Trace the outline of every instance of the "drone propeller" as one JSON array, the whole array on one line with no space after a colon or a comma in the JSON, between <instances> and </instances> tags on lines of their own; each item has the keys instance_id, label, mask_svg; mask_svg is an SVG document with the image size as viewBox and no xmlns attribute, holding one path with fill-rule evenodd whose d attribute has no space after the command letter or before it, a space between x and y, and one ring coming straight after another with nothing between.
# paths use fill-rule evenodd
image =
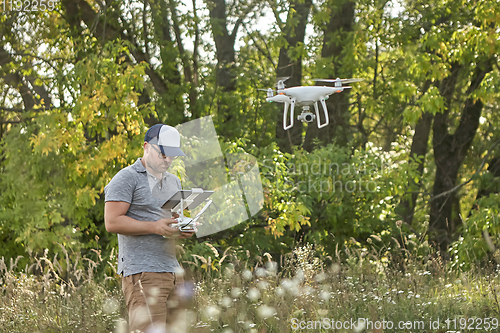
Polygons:
<instances>
[{"instance_id":1,"label":"drone propeller","mask_svg":"<svg viewBox=\"0 0 500 333\"><path fill-rule=\"evenodd\" d=\"M291 77L289 76L287 77L278 77L277 80L275 87L276 85L277 90L281 90L285 89L285 84L283 83Z\"/></svg>"},{"instance_id":2,"label":"drone propeller","mask_svg":"<svg viewBox=\"0 0 500 333\"><path fill-rule=\"evenodd\" d=\"M270 88L266 89L259 88L256 90L262 91L266 91L267 93L267 97L270 98L268 97L273 97L275 92L274 89Z\"/></svg>"},{"instance_id":3,"label":"drone propeller","mask_svg":"<svg viewBox=\"0 0 500 333\"><path fill-rule=\"evenodd\" d=\"M278 77L276 78L276 82L282 81L283 82L284 82L291 78L291 76L285 76L283 77Z\"/></svg>"},{"instance_id":4,"label":"drone propeller","mask_svg":"<svg viewBox=\"0 0 500 333\"><path fill-rule=\"evenodd\" d=\"M313 81L326 82L331 82L333 83L340 82L344 84L355 82L359 82L365 80L363 79L354 78L348 79L342 79L338 78L336 79L313 79Z\"/></svg>"}]
</instances>

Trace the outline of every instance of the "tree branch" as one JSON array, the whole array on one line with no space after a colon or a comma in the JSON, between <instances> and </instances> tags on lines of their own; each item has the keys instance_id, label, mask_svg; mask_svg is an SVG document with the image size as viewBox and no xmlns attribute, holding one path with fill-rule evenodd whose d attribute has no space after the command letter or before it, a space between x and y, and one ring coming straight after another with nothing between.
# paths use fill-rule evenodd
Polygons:
<instances>
[{"instance_id":1,"label":"tree branch","mask_svg":"<svg viewBox=\"0 0 500 333\"><path fill-rule=\"evenodd\" d=\"M145 48L145 55L148 62L149 64L150 60L149 43L148 38L148 34L146 18L146 14L148 2L148 0L144 0L143 11L142 15L143 35L144 42Z\"/></svg>"},{"instance_id":2,"label":"tree branch","mask_svg":"<svg viewBox=\"0 0 500 333\"><path fill-rule=\"evenodd\" d=\"M198 80L198 50L200 39L199 23L199 19L197 15L196 4L196 0L192 0L193 8L194 27L195 31L195 35L192 59L193 57L193 82L196 87L197 87L199 83Z\"/></svg>"},{"instance_id":3,"label":"tree branch","mask_svg":"<svg viewBox=\"0 0 500 333\"><path fill-rule=\"evenodd\" d=\"M148 64L145 71L150 78L155 90L161 95L162 95L168 92L168 88L162 78L155 72L147 58L147 57L140 49L135 38L125 34L123 29L116 30L111 24L106 29L105 39L103 42L111 40L118 36L122 39L130 42L135 46L130 51L137 63L144 62ZM80 12L83 20L87 26L91 25L97 22L96 27L99 26L100 17L85 0L78 0L78 4L80 7ZM127 21L122 18L124 23Z\"/></svg>"},{"instance_id":4,"label":"tree branch","mask_svg":"<svg viewBox=\"0 0 500 333\"><path fill-rule=\"evenodd\" d=\"M246 17L253 9L255 6L255 4L251 5L249 5L242 13L238 18L234 26L230 36L231 36L234 41L239 27L243 22L243 21Z\"/></svg>"},{"instance_id":5,"label":"tree branch","mask_svg":"<svg viewBox=\"0 0 500 333\"><path fill-rule=\"evenodd\" d=\"M185 50L183 46L180 28L179 21L177 15L177 10L173 1L174 0L169 0L169 5L171 14L171 18L177 45L179 54L183 65L185 78L187 82L193 83L193 81L191 69L186 54Z\"/></svg>"},{"instance_id":6,"label":"tree branch","mask_svg":"<svg viewBox=\"0 0 500 333\"><path fill-rule=\"evenodd\" d=\"M274 68L276 68L276 65L273 60L269 52L266 52L262 49L254 38L253 36L248 30L245 24L242 24L242 25L249 36L258 50L260 52L261 52L264 57L270 61ZM267 49L267 44L266 47Z\"/></svg>"},{"instance_id":7,"label":"tree branch","mask_svg":"<svg viewBox=\"0 0 500 333\"><path fill-rule=\"evenodd\" d=\"M45 88L44 86L37 85L35 84L36 80L36 78L32 76L27 76L25 77L31 85L33 89L40 97L40 103L43 99L43 104L46 105L50 106L52 104L52 100L48 92Z\"/></svg>"},{"instance_id":8,"label":"tree branch","mask_svg":"<svg viewBox=\"0 0 500 333\"><path fill-rule=\"evenodd\" d=\"M32 53L22 52L13 52L12 55L26 57L31 57L42 61L48 65L53 69L57 72L57 68L49 61L56 61L58 60L67 61L69 60L61 57L55 57L49 60L46 59L37 55L31 54Z\"/></svg>"},{"instance_id":9,"label":"tree branch","mask_svg":"<svg viewBox=\"0 0 500 333\"><path fill-rule=\"evenodd\" d=\"M57 107L46 107L38 109L29 109L13 108L9 108L0 106L0 110L7 112L23 113L31 111L40 112L47 110L54 109Z\"/></svg>"},{"instance_id":10,"label":"tree branch","mask_svg":"<svg viewBox=\"0 0 500 333\"><path fill-rule=\"evenodd\" d=\"M485 157L484 157L480 166L470 178L466 181L458 185L447 191L441 193L435 196L431 197L430 202L442 197L446 196L458 190L472 181L482 170L485 164L487 159L490 155L492 151L496 146L500 144L500 139L498 139L490 148L487 153Z\"/></svg>"},{"instance_id":11,"label":"tree branch","mask_svg":"<svg viewBox=\"0 0 500 333\"><path fill-rule=\"evenodd\" d=\"M195 110L198 97L197 88L194 83L193 73L190 62L189 63L189 58L183 46L183 43L181 35L179 20L177 14L177 10L174 1L170 0L169 3L170 10L173 27L178 48L179 55L182 62L184 77L185 80L190 83L189 88L189 107L193 116L197 117L199 116Z\"/></svg>"},{"instance_id":12,"label":"tree branch","mask_svg":"<svg viewBox=\"0 0 500 333\"><path fill-rule=\"evenodd\" d=\"M475 103L471 97L469 97L471 93L478 89L486 74L493 70L492 61L488 60L476 66L472 80L466 94L467 98L460 120L460 122L454 135L457 143L457 147L461 147L465 145L470 138L473 138L479 124L479 120L482 107L482 102L479 98Z\"/></svg>"},{"instance_id":13,"label":"tree branch","mask_svg":"<svg viewBox=\"0 0 500 333\"><path fill-rule=\"evenodd\" d=\"M275 17L277 25L280 30L282 33L285 26L285 23L280 19L279 14L277 10L277 5L276 1L272 2L272 0L270 0L268 1L271 8Z\"/></svg>"}]
</instances>

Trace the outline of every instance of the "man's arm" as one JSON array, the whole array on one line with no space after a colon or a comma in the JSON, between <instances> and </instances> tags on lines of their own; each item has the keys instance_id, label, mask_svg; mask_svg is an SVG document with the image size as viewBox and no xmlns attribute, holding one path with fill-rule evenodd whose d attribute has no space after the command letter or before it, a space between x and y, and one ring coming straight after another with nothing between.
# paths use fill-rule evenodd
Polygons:
<instances>
[{"instance_id":1,"label":"man's arm","mask_svg":"<svg viewBox=\"0 0 500 333\"><path fill-rule=\"evenodd\" d=\"M124 235L139 235L156 234L168 237L178 236L179 232L178 229L172 228L170 225L178 222L172 218L161 219L157 221L140 221L132 218L125 215L129 208L130 204L123 201L105 201L104 217L106 230L111 233L116 233Z\"/></svg>"}]
</instances>

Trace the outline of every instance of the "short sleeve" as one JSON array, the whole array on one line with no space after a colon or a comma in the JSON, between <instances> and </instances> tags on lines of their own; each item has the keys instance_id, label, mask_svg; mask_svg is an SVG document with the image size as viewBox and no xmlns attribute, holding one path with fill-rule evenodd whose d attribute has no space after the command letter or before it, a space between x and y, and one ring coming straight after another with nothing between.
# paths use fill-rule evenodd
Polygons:
<instances>
[{"instance_id":1,"label":"short sleeve","mask_svg":"<svg viewBox=\"0 0 500 333\"><path fill-rule=\"evenodd\" d=\"M124 201L122 202L132 203L133 193L135 189L136 185L136 181L133 173L128 169L123 169L118 172L106 186L104 190L105 198L105 202L110 201Z\"/></svg>"}]
</instances>

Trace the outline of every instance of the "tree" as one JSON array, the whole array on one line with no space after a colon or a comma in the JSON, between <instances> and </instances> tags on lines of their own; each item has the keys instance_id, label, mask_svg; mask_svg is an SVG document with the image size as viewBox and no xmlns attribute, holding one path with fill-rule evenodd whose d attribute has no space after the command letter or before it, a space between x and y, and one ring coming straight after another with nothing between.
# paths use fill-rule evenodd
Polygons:
<instances>
[{"instance_id":1,"label":"tree","mask_svg":"<svg viewBox=\"0 0 500 333\"><path fill-rule=\"evenodd\" d=\"M345 0L341 1L326 1L320 10L329 14L320 13L322 17L327 16L319 24L323 34L323 41L321 51L320 67L316 70L322 78L351 77L353 73L353 37L355 10L355 1L351 0ZM346 146L350 140L350 92L347 88L343 93L332 95L326 102L329 117L331 125L320 129L313 125L307 127L307 132L305 137L304 148L312 152L314 140L318 139L321 144L327 144L333 141L342 146ZM324 83L318 82L317 85L321 85Z\"/></svg>"},{"instance_id":2,"label":"tree","mask_svg":"<svg viewBox=\"0 0 500 333\"><path fill-rule=\"evenodd\" d=\"M285 83L289 86L300 86L302 81L302 60L304 56L304 43L305 31L312 4L310 0L303 1L299 0L291 0L289 5L286 23L281 22L278 11L273 7L274 14L278 25L281 29L282 36L279 40L280 45L279 58L276 73L277 78L288 78ZM294 145L299 147L302 143L302 132L303 126L301 122L294 121L294 126L290 129L285 131L283 128L283 122L282 105L279 104L280 111L276 119L276 140L279 146L282 151L291 152Z\"/></svg>"},{"instance_id":3,"label":"tree","mask_svg":"<svg viewBox=\"0 0 500 333\"><path fill-rule=\"evenodd\" d=\"M492 4L465 4L454 1L435 1L431 6L417 2L408 3L406 14L416 18L416 24L410 24L406 30L407 37L416 45L415 54L419 62L420 69L413 72L420 73L423 94L416 102L420 110L411 150L411 163L417 163L417 178L421 179L429 134L432 128L432 146L436 171L430 199L430 218L429 225L430 239L440 250L446 250L456 236L457 227L461 224L459 195L457 191L462 186L458 183L460 171L478 129L485 96L482 92L484 88L485 80L494 68L496 43L491 38L496 25L495 20L486 12L491 9ZM403 199L400 212L406 222L411 222L419 189L418 181L410 180L408 188L413 192L408 198ZM472 37L477 43L469 42ZM451 11L450 7L458 10Z\"/></svg>"}]
</instances>

